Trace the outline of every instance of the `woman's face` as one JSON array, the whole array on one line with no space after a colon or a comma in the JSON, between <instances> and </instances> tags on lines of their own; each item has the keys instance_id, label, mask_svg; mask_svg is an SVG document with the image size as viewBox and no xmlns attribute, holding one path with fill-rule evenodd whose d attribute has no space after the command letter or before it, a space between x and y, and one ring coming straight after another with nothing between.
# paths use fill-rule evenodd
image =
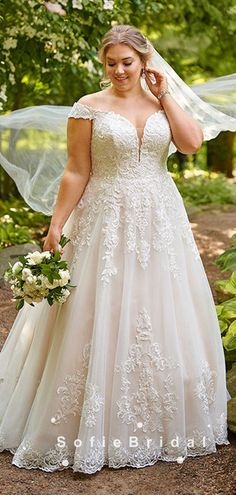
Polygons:
<instances>
[{"instance_id":1,"label":"woman's face","mask_svg":"<svg viewBox=\"0 0 236 495\"><path fill-rule=\"evenodd\" d=\"M120 90L125 90L129 89L138 83L141 73L142 68L144 65L139 56L137 52L127 45L122 43L113 46L108 49L106 53L106 57L105 66L106 74L111 81L114 87Z\"/></svg>"}]
</instances>

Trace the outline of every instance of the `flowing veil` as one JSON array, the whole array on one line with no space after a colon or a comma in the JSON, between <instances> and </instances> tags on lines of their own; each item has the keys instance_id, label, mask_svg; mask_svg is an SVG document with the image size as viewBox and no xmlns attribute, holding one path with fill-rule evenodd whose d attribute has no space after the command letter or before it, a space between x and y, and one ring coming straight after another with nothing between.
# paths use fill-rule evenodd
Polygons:
<instances>
[{"instance_id":1,"label":"flowing veil","mask_svg":"<svg viewBox=\"0 0 236 495\"><path fill-rule=\"evenodd\" d=\"M66 106L43 105L24 108L0 116L0 164L13 179L21 195L31 208L51 216L53 211L60 182L66 162L67 155L66 136L67 116L72 107ZM215 137L223 130L236 131L236 73L214 79L202 84L194 86L188 86L152 46L153 52L149 65L166 74L169 88L173 97L179 105L197 120L203 129L204 140L209 140ZM177 150L172 141L169 148L169 156ZM145 90L150 91L144 79L142 77L140 82Z\"/></svg>"}]
</instances>

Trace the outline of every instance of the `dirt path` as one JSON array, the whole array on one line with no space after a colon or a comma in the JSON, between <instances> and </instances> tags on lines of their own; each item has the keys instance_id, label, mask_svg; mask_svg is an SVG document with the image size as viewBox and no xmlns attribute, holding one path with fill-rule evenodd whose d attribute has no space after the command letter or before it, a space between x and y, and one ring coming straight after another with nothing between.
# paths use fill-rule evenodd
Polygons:
<instances>
[{"instance_id":1,"label":"dirt path","mask_svg":"<svg viewBox=\"0 0 236 495\"><path fill-rule=\"evenodd\" d=\"M183 464L171 463L159 461L155 465L141 469L129 468L122 468L117 470L105 467L94 475L85 475L81 473L73 473L72 468L60 472L46 473L39 470L30 470L20 469L11 464L12 455L8 452L0 453L0 495L38 495L79 494L88 495L92 494L101 495L119 495L168 495L236 495L236 476L235 472L236 450L236 436L229 432L230 446L219 446L216 453L211 455L187 459ZM205 212L192 214L189 216L196 241L205 267L215 300L218 301L212 282L218 278L223 278L222 275L214 264L215 257L229 246L229 239L236 230L236 205L222 208L210 206ZM0 289L0 306L1 316L0 339L0 349L3 344L16 314L11 298L11 291Z\"/></svg>"}]
</instances>

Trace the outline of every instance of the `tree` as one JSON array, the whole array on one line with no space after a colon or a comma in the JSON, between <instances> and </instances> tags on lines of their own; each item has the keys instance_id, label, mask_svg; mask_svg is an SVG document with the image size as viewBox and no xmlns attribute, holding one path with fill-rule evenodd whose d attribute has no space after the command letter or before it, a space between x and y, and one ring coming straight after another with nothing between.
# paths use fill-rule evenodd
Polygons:
<instances>
[{"instance_id":1,"label":"tree","mask_svg":"<svg viewBox=\"0 0 236 495\"><path fill-rule=\"evenodd\" d=\"M49 2L43 0L9 0L0 4L0 41L2 48L0 70L0 110L7 111L33 105L47 104L70 105L82 95L99 90L99 81L102 75L102 68L97 56L102 35L115 23L133 24L146 33L162 56L167 60L187 83L200 82L207 78L233 72L236 48L234 37L236 28L235 5L234 0L200 0L196 3L192 0L174 0L170 3L166 0L156 1L148 0L56 0ZM209 162L212 147L208 148ZM225 162L222 156L221 165Z\"/></svg>"},{"instance_id":2,"label":"tree","mask_svg":"<svg viewBox=\"0 0 236 495\"><path fill-rule=\"evenodd\" d=\"M207 143L207 164L209 169L213 171L225 173L228 178L233 177L232 169L233 159L233 149L234 133L225 131L220 133L220 134L217 138L213 139Z\"/></svg>"},{"instance_id":3,"label":"tree","mask_svg":"<svg viewBox=\"0 0 236 495\"><path fill-rule=\"evenodd\" d=\"M233 15L234 0L201 0L197 3L192 0L174 1L170 4L167 0L156 1L143 0L58 0L52 3L41 0L9 0L1 5L1 19L0 41L3 47L0 69L0 99L4 111L30 105L45 104L70 104L82 94L98 90L102 72L102 68L96 57L102 35L109 29L114 22L132 24L142 29L151 39L158 50L187 82L192 82L193 79L219 75L232 72L235 56L235 46L233 42L236 22Z\"/></svg>"}]
</instances>

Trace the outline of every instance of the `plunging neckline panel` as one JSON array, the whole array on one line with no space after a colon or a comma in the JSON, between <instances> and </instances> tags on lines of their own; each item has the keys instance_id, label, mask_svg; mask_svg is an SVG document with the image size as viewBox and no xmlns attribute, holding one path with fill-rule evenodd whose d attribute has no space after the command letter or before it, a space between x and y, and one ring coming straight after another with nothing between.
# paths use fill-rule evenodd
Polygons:
<instances>
[{"instance_id":1,"label":"plunging neckline panel","mask_svg":"<svg viewBox=\"0 0 236 495\"><path fill-rule=\"evenodd\" d=\"M95 108L88 105L77 102L77 104L81 105L87 108L92 111L107 114L118 116L120 118L126 121L135 131L137 144L138 144L138 161L140 162L141 153L143 145L144 138L145 136L145 132L148 124L151 119L152 118L160 113L161 114L165 114L165 110L158 110L150 114L147 118L144 125L141 138L139 138L138 132L138 128L126 117L118 112L116 112L112 110L104 110Z\"/></svg>"}]
</instances>

